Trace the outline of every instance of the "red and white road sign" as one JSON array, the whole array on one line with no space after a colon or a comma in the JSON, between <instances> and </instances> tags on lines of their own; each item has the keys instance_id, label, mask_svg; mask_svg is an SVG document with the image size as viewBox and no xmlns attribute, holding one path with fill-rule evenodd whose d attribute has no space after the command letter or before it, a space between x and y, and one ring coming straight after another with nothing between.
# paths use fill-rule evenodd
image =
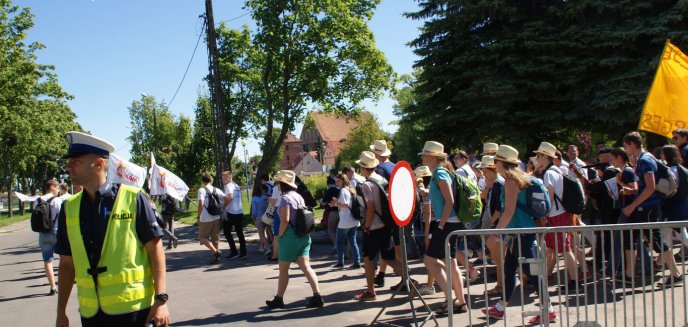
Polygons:
<instances>
[{"instance_id":1,"label":"red and white road sign","mask_svg":"<svg viewBox=\"0 0 688 327\"><path fill-rule=\"evenodd\" d=\"M415 208L416 200L416 189L415 176L408 162L402 161L395 165L389 181L388 194L388 199L392 215L396 223L399 227L403 227L409 224Z\"/></svg>"}]
</instances>

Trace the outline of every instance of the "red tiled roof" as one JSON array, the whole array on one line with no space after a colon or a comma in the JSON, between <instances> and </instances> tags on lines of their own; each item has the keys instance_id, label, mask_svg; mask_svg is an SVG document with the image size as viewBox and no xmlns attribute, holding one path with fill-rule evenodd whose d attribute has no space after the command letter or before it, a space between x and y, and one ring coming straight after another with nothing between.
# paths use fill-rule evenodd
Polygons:
<instances>
[{"instance_id":1,"label":"red tiled roof","mask_svg":"<svg viewBox=\"0 0 688 327\"><path fill-rule=\"evenodd\" d=\"M285 143L300 142L301 140L296 137L296 136L291 133L287 133L286 137L284 141Z\"/></svg>"},{"instance_id":2,"label":"red tiled roof","mask_svg":"<svg viewBox=\"0 0 688 327\"><path fill-rule=\"evenodd\" d=\"M328 114L316 112L310 112L309 114L314 118L317 130L319 131L321 138L325 141L334 142L338 142L344 139L346 139L350 130L358 126L358 122L356 120L349 117L339 117L333 114Z\"/></svg>"}]
</instances>

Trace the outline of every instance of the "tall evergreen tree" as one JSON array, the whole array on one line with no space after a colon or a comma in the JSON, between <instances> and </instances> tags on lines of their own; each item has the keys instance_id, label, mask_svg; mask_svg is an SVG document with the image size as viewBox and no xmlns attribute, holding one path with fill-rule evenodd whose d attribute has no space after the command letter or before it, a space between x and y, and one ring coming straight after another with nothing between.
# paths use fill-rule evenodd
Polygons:
<instances>
[{"instance_id":1,"label":"tall evergreen tree","mask_svg":"<svg viewBox=\"0 0 688 327\"><path fill-rule=\"evenodd\" d=\"M688 1L605 1L595 0L573 1L506 1L502 0L470 1L429 0L420 2L420 11L408 14L409 18L426 20L421 33L411 44L420 58L415 67L422 69L415 90L424 96L406 115L404 119L422 122L425 127L425 137L431 137L452 146L469 145L491 140L529 147L536 146L540 140L555 138L578 131L600 132L615 137L636 128L641 108L653 77L665 40L669 39L685 49L688 45Z\"/></svg>"}]
</instances>

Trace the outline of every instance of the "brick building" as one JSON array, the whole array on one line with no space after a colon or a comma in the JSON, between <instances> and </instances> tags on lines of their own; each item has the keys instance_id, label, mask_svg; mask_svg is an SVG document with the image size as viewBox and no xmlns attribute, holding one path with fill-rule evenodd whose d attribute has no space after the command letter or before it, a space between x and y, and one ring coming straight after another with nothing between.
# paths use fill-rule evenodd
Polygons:
<instances>
[{"instance_id":1,"label":"brick building","mask_svg":"<svg viewBox=\"0 0 688 327\"><path fill-rule=\"evenodd\" d=\"M285 140L283 145L284 149L284 154L280 162L281 169L289 170L293 170L301 160L301 156L303 151L303 142L294 135L290 133L288 133Z\"/></svg>"}]
</instances>

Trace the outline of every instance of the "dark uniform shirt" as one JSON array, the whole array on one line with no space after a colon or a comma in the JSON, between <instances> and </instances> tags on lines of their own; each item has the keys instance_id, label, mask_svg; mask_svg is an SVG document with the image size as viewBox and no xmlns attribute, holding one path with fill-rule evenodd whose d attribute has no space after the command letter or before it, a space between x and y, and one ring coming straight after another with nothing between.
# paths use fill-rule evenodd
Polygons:
<instances>
[{"instance_id":1,"label":"dark uniform shirt","mask_svg":"<svg viewBox=\"0 0 688 327\"><path fill-rule=\"evenodd\" d=\"M96 267L100 257L108 223L120 185L112 184L101 188L96 192L94 201L90 201L89 195L83 194L80 205L80 224L84 245L92 267ZM162 236L163 232L156 220L156 215L144 193L139 191L136 203L136 233L140 243L145 244L151 240ZM63 205L58 218L58 231L55 252L61 255L72 256L71 247L67 236L65 206Z\"/></svg>"}]
</instances>

